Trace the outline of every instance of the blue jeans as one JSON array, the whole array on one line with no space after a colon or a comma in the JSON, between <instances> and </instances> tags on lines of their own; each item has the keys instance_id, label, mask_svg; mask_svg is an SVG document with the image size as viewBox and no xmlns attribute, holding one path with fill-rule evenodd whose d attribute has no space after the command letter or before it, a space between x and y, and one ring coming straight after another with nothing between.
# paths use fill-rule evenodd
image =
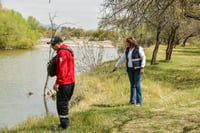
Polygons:
<instances>
[{"instance_id":1,"label":"blue jeans","mask_svg":"<svg viewBox=\"0 0 200 133\"><path fill-rule=\"evenodd\" d=\"M143 100L142 101L142 96L141 81L140 83L142 75L140 73L140 69L135 69L137 70L133 69L129 69L129 67L127 70L129 79L130 81L130 103L135 103L136 101L136 104L142 104Z\"/></svg>"}]
</instances>

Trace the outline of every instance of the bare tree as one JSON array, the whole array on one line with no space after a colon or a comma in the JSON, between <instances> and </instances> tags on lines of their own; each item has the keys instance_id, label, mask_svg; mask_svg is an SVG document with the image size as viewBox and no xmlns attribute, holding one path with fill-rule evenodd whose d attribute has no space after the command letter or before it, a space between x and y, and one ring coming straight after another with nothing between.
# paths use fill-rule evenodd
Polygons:
<instances>
[{"instance_id":1,"label":"bare tree","mask_svg":"<svg viewBox=\"0 0 200 133\"><path fill-rule=\"evenodd\" d=\"M179 40L179 30L182 20L183 22L183 17L181 15L179 11L180 7L177 5L179 5L177 1L174 1L174 2L169 8L166 12L165 17L166 24L161 35L161 40L162 38L163 42L167 44L166 52L166 56L165 60L167 61L171 60L171 57L173 50L174 49L176 44Z\"/></svg>"},{"instance_id":2,"label":"bare tree","mask_svg":"<svg viewBox=\"0 0 200 133\"><path fill-rule=\"evenodd\" d=\"M92 43L91 45L91 41L84 41L81 47L80 45L79 45L78 49L79 47L80 58L77 59L76 62L82 72L86 72L97 67L101 62L102 64L103 52L103 48L102 46L94 47Z\"/></svg>"},{"instance_id":3,"label":"bare tree","mask_svg":"<svg viewBox=\"0 0 200 133\"><path fill-rule=\"evenodd\" d=\"M52 18L51 14L49 14L49 18L51 25L51 36L52 38L55 34L58 27L56 29L54 22L54 20L56 16L55 14ZM46 92L47 88L49 79L50 78L49 73L47 73L46 82L45 83L44 90L43 94L45 98L46 94L47 90ZM50 45L49 50L49 62L53 56L54 52L52 54L52 50ZM46 101L44 100L45 105L46 105Z\"/></svg>"},{"instance_id":4,"label":"bare tree","mask_svg":"<svg viewBox=\"0 0 200 133\"><path fill-rule=\"evenodd\" d=\"M168 0L170 1L162 0L137 0L139 1L132 0L126 1L128 0L122 0L118 1L114 0L106 0L103 6L104 6L104 16L103 16L101 24L108 27L109 26L120 27L118 28L129 30L130 32L134 31L137 27L145 23L155 28L156 32L156 38L155 42L156 42L152 57L151 64L156 64L156 60L157 54L159 48L160 40L160 35L166 23L165 18L166 12L169 8L175 1L176 0Z\"/></svg>"},{"instance_id":5,"label":"bare tree","mask_svg":"<svg viewBox=\"0 0 200 133\"><path fill-rule=\"evenodd\" d=\"M190 32L186 34L184 38L184 40L182 46L185 46L187 41L188 41L189 38L194 37L200 36L200 27L199 26L197 27L190 28L192 29L189 31Z\"/></svg>"},{"instance_id":6,"label":"bare tree","mask_svg":"<svg viewBox=\"0 0 200 133\"><path fill-rule=\"evenodd\" d=\"M168 35L168 40L166 52L166 56L165 60L167 61L171 60L171 56L173 51L174 45L175 47L176 39L177 31L179 27L179 24L176 25L176 24L172 26L170 30L169 37Z\"/></svg>"},{"instance_id":7,"label":"bare tree","mask_svg":"<svg viewBox=\"0 0 200 133\"><path fill-rule=\"evenodd\" d=\"M180 0L181 4L183 8L184 14L185 17L200 21L200 1L198 0Z\"/></svg>"}]
</instances>

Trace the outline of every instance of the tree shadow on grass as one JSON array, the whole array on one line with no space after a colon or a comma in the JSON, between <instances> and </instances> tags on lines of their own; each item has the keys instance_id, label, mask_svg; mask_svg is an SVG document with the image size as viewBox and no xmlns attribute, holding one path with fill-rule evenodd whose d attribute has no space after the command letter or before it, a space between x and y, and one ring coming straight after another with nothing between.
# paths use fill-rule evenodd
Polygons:
<instances>
[{"instance_id":1,"label":"tree shadow on grass","mask_svg":"<svg viewBox=\"0 0 200 133\"><path fill-rule=\"evenodd\" d=\"M96 107L107 108L120 107L130 105L128 104L94 104L91 106Z\"/></svg>"},{"instance_id":2,"label":"tree shadow on grass","mask_svg":"<svg viewBox=\"0 0 200 133\"><path fill-rule=\"evenodd\" d=\"M195 50L197 51L191 51L179 50L178 52L177 50L175 54L178 55L182 55L187 56L185 55L190 56L199 56L200 55L200 51Z\"/></svg>"},{"instance_id":3,"label":"tree shadow on grass","mask_svg":"<svg viewBox=\"0 0 200 133\"><path fill-rule=\"evenodd\" d=\"M185 66L186 70L184 69L182 70L169 68L158 68L154 66L152 67L148 67L146 71L146 73L149 73L147 74L152 76L151 77L152 81L157 81L165 83L168 83L172 85L176 89L182 90L194 88L198 87L200 84L200 79L199 75L193 72L193 70L194 69L190 69L186 67ZM197 69L200 66L198 65L193 65L193 68ZM187 66L189 67L191 68L191 66ZM191 76L192 75L194 76Z\"/></svg>"}]
</instances>

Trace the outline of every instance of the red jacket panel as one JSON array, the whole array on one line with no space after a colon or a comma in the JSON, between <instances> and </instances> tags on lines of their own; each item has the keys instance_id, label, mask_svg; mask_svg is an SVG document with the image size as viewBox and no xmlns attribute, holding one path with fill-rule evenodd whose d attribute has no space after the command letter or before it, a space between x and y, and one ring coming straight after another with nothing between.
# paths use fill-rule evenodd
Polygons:
<instances>
[{"instance_id":1,"label":"red jacket panel","mask_svg":"<svg viewBox=\"0 0 200 133\"><path fill-rule=\"evenodd\" d=\"M59 50L57 52L57 56L56 61L57 65L56 72L57 80L56 78L56 83L60 85L64 85L72 83L76 82L75 81L75 75L74 62L74 58L71 54L70 51L64 49L60 49L63 48L67 48L71 50L73 54L73 52L72 49L68 46L64 44L62 44Z\"/></svg>"}]
</instances>

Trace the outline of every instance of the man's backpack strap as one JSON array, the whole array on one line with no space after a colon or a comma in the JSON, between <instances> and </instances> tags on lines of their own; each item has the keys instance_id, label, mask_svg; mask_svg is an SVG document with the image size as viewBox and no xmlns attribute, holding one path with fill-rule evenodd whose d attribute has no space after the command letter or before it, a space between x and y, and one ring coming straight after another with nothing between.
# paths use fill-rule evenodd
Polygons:
<instances>
[{"instance_id":1,"label":"man's backpack strap","mask_svg":"<svg viewBox=\"0 0 200 133\"><path fill-rule=\"evenodd\" d=\"M53 57L48 63L47 69L48 75L52 77L56 75L56 61L57 55ZM71 52L73 51L67 48L62 48L59 50L67 50L72 54L70 55L74 56L73 52Z\"/></svg>"},{"instance_id":2,"label":"man's backpack strap","mask_svg":"<svg viewBox=\"0 0 200 133\"><path fill-rule=\"evenodd\" d=\"M74 55L72 51L70 49L66 48L62 48L59 50L68 50L71 54L74 58Z\"/></svg>"}]
</instances>

